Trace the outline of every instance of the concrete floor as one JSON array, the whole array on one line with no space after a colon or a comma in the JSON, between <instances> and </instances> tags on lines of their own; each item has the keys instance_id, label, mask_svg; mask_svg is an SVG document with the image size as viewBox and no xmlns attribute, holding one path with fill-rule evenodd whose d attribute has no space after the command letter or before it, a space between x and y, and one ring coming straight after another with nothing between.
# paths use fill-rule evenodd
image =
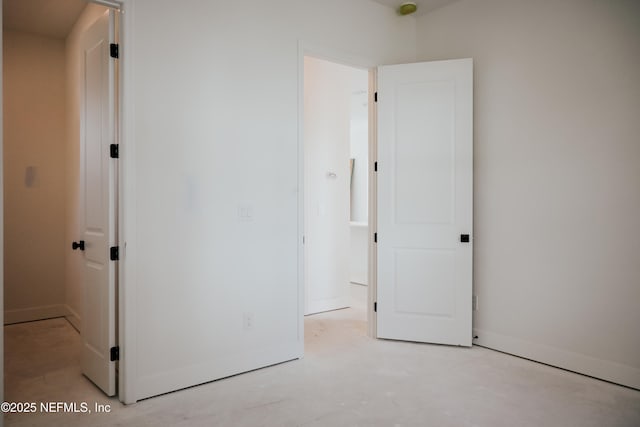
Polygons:
<instances>
[{"instance_id":1,"label":"concrete floor","mask_svg":"<svg viewBox=\"0 0 640 427\"><path fill-rule=\"evenodd\" d=\"M640 392L482 348L463 349L443 346L376 340L366 337L364 310L355 308L306 317L306 358L146 400L130 406L123 406L115 399L108 399L79 373L79 334L62 318L5 327L5 395L7 401L20 402L64 401L111 404L110 414L5 414L6 426L392 426L536 426L598 426L640 427Z\"/></svg>"}]
</instances>

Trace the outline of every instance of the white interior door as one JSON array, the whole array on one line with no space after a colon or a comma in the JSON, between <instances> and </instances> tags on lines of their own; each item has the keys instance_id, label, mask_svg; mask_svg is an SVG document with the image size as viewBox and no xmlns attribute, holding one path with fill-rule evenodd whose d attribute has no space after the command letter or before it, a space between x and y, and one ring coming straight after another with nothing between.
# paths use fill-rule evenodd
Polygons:
<instances>
[{"instance_id":1,"label":"white interior door","mask_svg":"<svg viewBox=\"0 0 640 427\"><path fill-rule=\"evenodd\" d=\"M473 155L472 108L472 59L381 66L378 71L378 240L377 330L379 338L468 346L472 343L472 180Z\"/></svg>"},{"instance_id":2,"label":"white interior door","mask_svg":"<svg viewBox=\"0 0 640 427\"><path fill-rule=\"evenodd\" d=\"M305 315L348 307L350 302L349 274L350 260L350 212L349 207L350 189L349 158L352 72L345 66L306 56L304 62L304 150L305 190L304 194L305 230Z\"/></svg>"},{"instance_id":3,"label":"white interior door","mask_svg":"<svg viewBox=\"0 0 640 427\"><path fill-rule=\"evenodd\" d=\"M84 230L83 234L84 246L84 300L81 333L82 341L82 372L109 396L116 394L115 377L115 361L111 361L110 349L116 345L115 322L115 297L116 263L110 259L110 247L116 246L115 219L115 159L110 158L110 144L114 143L114 62L110 57L110 36L113 32L113 12L103 16L88 29L83 38L81 143L83 152L81 169Z\"/></svg>"}]
</instances>

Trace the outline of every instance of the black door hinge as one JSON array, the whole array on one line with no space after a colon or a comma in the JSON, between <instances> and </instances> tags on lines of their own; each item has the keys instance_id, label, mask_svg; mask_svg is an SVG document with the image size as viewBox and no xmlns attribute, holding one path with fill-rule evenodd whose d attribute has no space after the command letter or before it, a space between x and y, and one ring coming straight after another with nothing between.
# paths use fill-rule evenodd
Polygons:
<instances>
[{"instance_id":1,"label":"black door hinge","mask_svg":"<svg viewBox=\"0 0 640 427\"><path fill-rule=\"evenodd\" d=\"M378 94L376 91L374 94L374 102L378 102Z\"/></svg>"},{"instance_id":2,"label":"black door hinge","mask_svg":"<svg viewBox=\"0 0 640 427\"><path fill-rule=\"evenodd\" d=\"M119 45L114 43L111 43L110 46L110 57L113 58L119 58Z\"/></svg>"},{"instance_id":3,"label":"black door hinge","mask_svg":"<svg viewBox=\"0 0 640 427\"><path fill-rule=\"evenodd\" d=\"M377 233L378 232L374 233L374 242L377 243Z\"/></svg>"},{"instance_id":4,"label":"black door hinge","mask_svg":"<svg viewBox=\"0 0 640 427\"><path fill-rule=\"evenodd\" d=\"M470 238L469 234L461 234L460 237L460 242L464 243L468 243L470 242Z\"/></svg>"},{"instance_id":5,"label":"black door hinge","mask_svg":"<svg viewBox=\"0 0 640 427\"><path fill-rule=\"evenodd\" d=\"M374 302L374 312L377 312L377 302Z\"/></svg>"},{"instance_id":6,"label":"black door hinge","mask_svg":"<svg viewBox=\"0 0 640 427\"><path fill-rule=\"evenodd\" d=\"M110 144L110 157L113 158L119 158L119 144Z\"/></svg>"},{"instance_id":7,"label":"black door hinge","mask_svg":"<svg viewBox=\"0 0 640 427\"><path fill-rule=\"evenodd\" d=\"M119 361L119 347L117 346L110 348L110 361Z\"/></svg>"},{"instance_id":8,"label":"black door hinge","mask_svg":"<svg viewBox=\"0 0 640 427\"><path fill-rule=\"evenodd\" d=\"M378 170L378 162L376 162L378 161L374 162L374 171L377 172Z\"/></svg>"},{"instance_id":9,"label":"black door hinge","mask_svg":"<svg viewBox=\"0 0 640 427\"><path fill-rule=\"evenodd\" d=\"M110 248L110 260L114 261L119 260L119 246L115 246Z\"/></svg>"}]
</instances>

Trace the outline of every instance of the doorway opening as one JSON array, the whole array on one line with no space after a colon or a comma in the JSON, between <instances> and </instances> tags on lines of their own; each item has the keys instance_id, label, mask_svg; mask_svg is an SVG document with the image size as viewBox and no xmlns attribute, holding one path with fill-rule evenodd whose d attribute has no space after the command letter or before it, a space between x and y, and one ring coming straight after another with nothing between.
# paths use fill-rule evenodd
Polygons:
<instances>
[{"instance_id":1,"label":"doorway opening","mask_svg":"<svg viewBox=\"0 0 640 427\"><path fill-rule=\"evenodd\" d=\"M96 248L86 236L88 211L106 213L105 218L116 220L117 183L115 171L104 179L113 195L92 210L86 202L92 186L87 171L97 169L90 156L102 157L104 147L116 142L117 92L115 63L91 61L87 50L94 49L96 59L103 52L109 53L109 41L116 41L116 14L112 8L97 3L116 7L114 2L93 2L89 0L3 0L3 87L4 261L4 318L6 341L5 400L27 401L29 396L20 395L28 382L30 394L40 383L43 392L49 393L47 400L62 402L65 385L89 383L81 373L100 386L81 356L89 334L101 335L93 320L95 312L108 312L115 320L115 266L104 266L113 272L113 294L106 305L101 300L87 308L88 302L97 300L84 289L89 277L84 262ZM91 126L108 131L109 139L101 138L97 146L89 145ZM98 43L87 39L89 32L95 35L98 22L103 36ZM91 87L100 87L99 102L92 108ZM115 244L117 233L114 225L109 231L109 244ZM113 366L112 391L104 390L107 395L115 394L115 366ZM109 67L109 78L95 77L91 86L89 75L100 76ZM109 326L115 336L116 322ZM58 376L56 381L48 381L52 374ZM107 169L116 169L111 163ZM97 235L97 228L90 232Z\"/></svg>"},{"instance_id":2,"label":"doorway opening","mask_svg":"<svg viewBox=\"0 0 640 427\"><path fill-rule=\"evenodd\" d=\"M359 321L366 332L368 297L369 215L369 113L370 109L369 70L305 55L304 60L304 110L303 124L304 166L304 241L305 289L304 312L305 316L347 308L347 313L337 315Z\"/></svg>"}]
</instances>

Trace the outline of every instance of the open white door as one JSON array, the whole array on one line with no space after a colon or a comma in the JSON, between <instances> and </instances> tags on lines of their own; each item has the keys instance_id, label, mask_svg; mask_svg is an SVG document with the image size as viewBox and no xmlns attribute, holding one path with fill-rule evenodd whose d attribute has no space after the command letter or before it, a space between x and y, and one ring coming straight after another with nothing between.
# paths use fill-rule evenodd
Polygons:
<instances>
[{"instance_id":1,"label":"open white door","mask_svg":"<svg viewBox=\"0 0 640 427\"><path fill-rule=\"evenodd\" d=\"M472 343L472 234L473 159L472 104L473 97L472 59L454 60L386 66L378 68L378 207L377 248L378 252L377 315L377 333L379 338L468 346Z\"/></svg>"},{"instance_id":2,"label":"open white door","mask_svg":"<svg viewBox=\"0 0 640 427\"><path fill-rule=\"evenodd\" d=\"M350 303L349 266L350 234L349 187L350 183L349 164L349 151L352 81L350 67L307 56L304 59L304 169L305 249L305 315L348 307Z\"/></svg>"},{"instance_id":3,"label":"open white door","mask_svg":"<svg viewBox=\"0 0 640 427\"><path fill-rule=\"evenodd\" d=\"M113 11L94 22L85 34L83 42L81 131L82 157L81 172L84 228L83 232L84 250L84 299L81 332L82 342L82 372L109 396L116 394L115 368L116 362L110 360L110 349L116 345L115 300L116 263L112 261L110 248L116 245L115 200L115 159L110 158L110 146L114 142L114 62L110 57L110 37L113 33Z\"/></svg>"}]
</instances>

